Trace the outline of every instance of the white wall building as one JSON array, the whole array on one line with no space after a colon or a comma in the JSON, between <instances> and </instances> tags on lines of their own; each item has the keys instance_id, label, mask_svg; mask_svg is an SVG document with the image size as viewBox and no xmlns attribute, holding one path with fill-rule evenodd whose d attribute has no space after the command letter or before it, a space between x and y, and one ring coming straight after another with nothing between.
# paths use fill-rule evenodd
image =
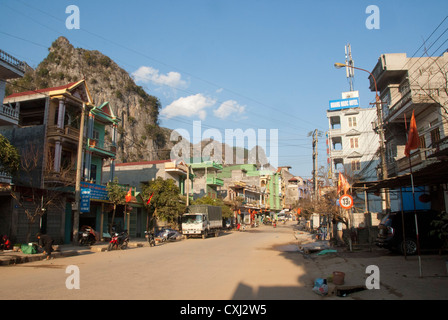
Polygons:
<instances>
[{"instance_id":1,"label":"white wall building","mask_svg":"<svg viewBox=\"0 0 448 320\"><path fill-rule=\"evenodd\" d=\"M343 173L352 184L355 181L373 181L377 180L377 168L379 164L379 135L373 130L373 125L376 121L377 115L375 107L365 108L360 108L358 98L356 93L348 92L350 93L343 93L343 99L330 101L330 106L327 112L327 117L329 125L329 130L327 134L327 148L329 167L330 171L329 176L336 186L339 172ZM370 212L381 212L381 202L378 197L369 195L368 202ZM365 211L364 192L356 192L355 206L360 212Z\"/></svg>"}]
</instances>

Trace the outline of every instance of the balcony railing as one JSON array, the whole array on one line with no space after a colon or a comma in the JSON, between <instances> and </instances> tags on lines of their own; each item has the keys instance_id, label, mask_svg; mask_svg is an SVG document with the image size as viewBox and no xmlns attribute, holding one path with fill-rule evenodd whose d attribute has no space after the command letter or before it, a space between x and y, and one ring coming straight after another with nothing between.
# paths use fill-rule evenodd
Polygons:
<instances>
[{"instance_id":1,"label":"balcony railing","mask_svg":"<svg viewBox=\"0 0 448 320\"><path fill-rule=\"evenodd\" d=\"M419 165L426 159L424 151L416 151L416 152L410 154L410 162L408 157L404 157L397 160L397 168L398 172L404 171L410 168L410 164L413 168L418 165Z\"/></svg>"},{"instance_id":2,"label":"balcony railing","mask_svg":"<svg viewBox=\"0 0 448 320\"><path fill-rule=\"evenodd\" d=\"M25 72L25 63L21 61L7 53L1 50L0 51L0 60L7 63L12 66L18 69L23 72Z\"/></svg>"},{"instance_id":3,"label":"balcony railing","mask_svg":"<svg viewBox=\"0 0 448 320\"><path fill-rule=\"evenodd\" d=\"M224 181L222 179L212 176L207 176L206 183L209 185L222 186L224 185Z\"/></svg>"},{"instance_id":4,"label":"balcony railing","mask_svg":"<svg viewBox=\"0 0 448 320\"><path fill-rule=\"evenodd\" d=\"M110 155L115 155L116 153L116 145L110 142L105 141L103 140L93 139L89 139L88 145L90 150L95 151L101 152L102 153L106 153Z\"/></svg>"},{"instance_id":5,"label":"balcony railing","mask_svg":"<svg viewBox=\"0 0 448 320\"><path fill-rule=\"evenodd\" d=\"M78 129L68 126L62 129L55 125L49 125L47 131L47 135L50 136L63 136L72 140L78 141L79 139L79 129Z\"/></svg>"},{"instance_id":6,"label":"balcony railing","mask_svg":"<svg viewBox=\"0 0 448 320\"><path fill-rule=\"evenodd\" d=\"M20 109L19 107L12 107L11 105L7 105L3 104L2 105L0 109L0 115L2 115L12 119L13 121L18 122Z\"/></svg>"}]
</instances>

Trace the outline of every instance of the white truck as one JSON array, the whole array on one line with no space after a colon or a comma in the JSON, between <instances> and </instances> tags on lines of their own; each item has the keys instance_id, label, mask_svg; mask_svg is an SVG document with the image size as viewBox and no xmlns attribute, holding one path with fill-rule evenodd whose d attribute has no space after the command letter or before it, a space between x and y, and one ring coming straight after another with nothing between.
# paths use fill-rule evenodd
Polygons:
<instances>
[{"instance_id":1,"label":"white truck","mask_svg":"<svg viewBox=\"0 0 448 320\"><path fill-rule=\"evenodd\" d=\"M187 208L187 212L182 217L182 233L186 239L187 238L193 236L201 236L203 240L210 234L215 234L216 237L219 236L219 233L222 228L223 224L222 217L222 209L220 206L204 205L192 205Z\"/></svg>"}]
</instances>

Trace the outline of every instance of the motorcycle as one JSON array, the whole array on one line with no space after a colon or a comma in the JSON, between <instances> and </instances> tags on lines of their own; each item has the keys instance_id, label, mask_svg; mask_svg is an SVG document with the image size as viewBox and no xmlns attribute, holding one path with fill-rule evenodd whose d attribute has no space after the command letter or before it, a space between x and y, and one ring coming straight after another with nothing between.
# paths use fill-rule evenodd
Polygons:
<instances>
[{"instance_id":1,"label":"motorcycle","mask_svg":"<svg viewBox=\"0 0 448 320\"><path fill-rule=\"evenodd\" d=\"M148 242L150 246L151 247L156 245L155 241L155 237L154 233L153 233L149 231L145 231L145 236L148 241Z\"/></svg>"},{"instance_id":2,"label":"motorcycle","mask_svg":"<svg viewBox=\"0 0 448 320\"><path fill-rule=\"evenodd\" d=\"M159 242L174 241L178 240L181 236L179 232L175 230L171 229L162 229L157 235L156 237Z\"/></svg>"},{"instance_id":3,"label":"motorcycle","mask_svg":"<svg viewBox=\"0 0 448 320\"><path fill-rule=\"evenodd\" d=\"M128 246L129 240L129 236L126 229L124 232L118 233L117 232L113 233L113 235L108 246L107 251L110 251L115 248L116 249L120 248L122 250L127 248Z\"/></svg>"},{"instance_id":4,"label":"motorcycle","mask_svg":"<svg viewBox=\"0 0 448 320\"><path fill-rule=\"evenodd\" d=\"M82 226L80 230L81 230L78 234L78 242L80 246L84 246L85 245L89 246L94 244L96 242L96 238L95 231L89 226Z\"/></svg>"}]
</instances>

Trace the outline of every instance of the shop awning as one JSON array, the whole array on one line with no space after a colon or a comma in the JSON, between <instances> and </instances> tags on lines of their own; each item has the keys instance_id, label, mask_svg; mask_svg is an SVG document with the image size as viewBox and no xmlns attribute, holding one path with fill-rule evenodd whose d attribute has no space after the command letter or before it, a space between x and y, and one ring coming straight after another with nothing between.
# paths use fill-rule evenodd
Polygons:
<instances>
[{"instance_id":1,"label":"shop awning","mask_svg":"<svg viewBox=\"0 0 448 320\"><path fill-rule=\"evenodd\" d=\"M443 161L431 164L419 170L413 172L413 176L414 186L430 186L448 183L448 161ZM382 180L365 182L358 182L353 184L353 188L365 188L368 190L377 190L385 188L394 189L404 187L411 187L411 173L406 173L401 175Z\"/></svg>"}]
</instances>

